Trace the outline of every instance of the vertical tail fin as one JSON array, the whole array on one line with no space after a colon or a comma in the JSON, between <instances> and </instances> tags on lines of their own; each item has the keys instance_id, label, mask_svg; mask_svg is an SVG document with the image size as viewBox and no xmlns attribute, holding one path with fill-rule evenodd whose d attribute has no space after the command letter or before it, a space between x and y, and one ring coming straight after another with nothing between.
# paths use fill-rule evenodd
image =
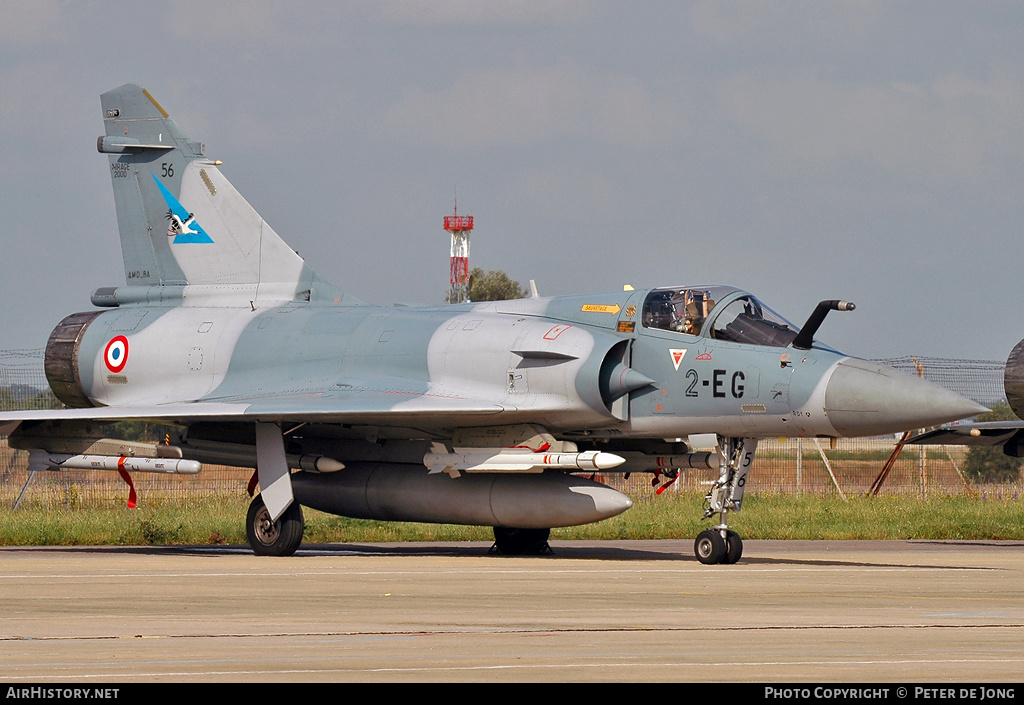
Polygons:
<instances>
[{"instance_id":1,"label":"vertical tail fin","mask_svg":"<svg viewBox=\"0 0 1024 705\"><path fill-rule=\"evenodd\" d=\"M189 139L148 91L136 85L127 84L101 95L105 135L98 140L98 151L108 154L127 282L138 286L214 286L226 296L240 294L252 299L276 300L319 299L360 303L321 279L269 226L219 171L220 163L206 158L203 145Z\"/></svg>"}]
</instances>

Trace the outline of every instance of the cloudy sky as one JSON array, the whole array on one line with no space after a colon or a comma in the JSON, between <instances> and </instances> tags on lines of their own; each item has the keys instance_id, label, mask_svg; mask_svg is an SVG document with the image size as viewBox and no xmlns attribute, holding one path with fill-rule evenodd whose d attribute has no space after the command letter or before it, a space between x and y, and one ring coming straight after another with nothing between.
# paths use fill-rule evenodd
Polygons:
<instances>
[{"instance_id":1,"label":"cloudy sky","mask_svg":"<svg viewBox=\"0 0 1024 705\"><path fill-rule=\"evenodd\" d=\"M907 355L1002 360L1024 332L1024 4L1015 2L682 2L407 0L360 2L73 2L0 0L0 215L3 265L0 285L0 349L42 348L52 327L69 312L87 310L92 289L125 283L106 159L94 147L102 128L98 94L129 81L145 86L207 153L269 223L325 277L361 298L379 304L441 301L448 287L448 236L440 227L458 192L459 212L476 216L470 264L536 281L542 295L686 284L726 283L748 289L798 324L820 299L849 299L858 309L828 318L819 337L847 353L873 358Z\"/></svg>"}]
</instances>

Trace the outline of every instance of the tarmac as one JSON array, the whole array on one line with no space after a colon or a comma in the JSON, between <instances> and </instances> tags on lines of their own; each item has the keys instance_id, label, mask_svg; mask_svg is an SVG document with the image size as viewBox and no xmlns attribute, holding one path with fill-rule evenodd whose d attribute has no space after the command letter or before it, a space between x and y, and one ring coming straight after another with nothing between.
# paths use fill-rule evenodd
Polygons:
<instances>
[{"instance_id":1,"label":"tarmac","mask_svg":"<svg viewBox=\"0 0 1024 705\"><path fill-rule=\"evenodd\" d=\"M0 547L0 683L6 689L14 684L409 682L1013 683L1024 675L1024 542L878 541L746 541L743 559L736 565L705 566L694 560L691 540L552 542L553 555L508 558L489 553L489 543L304 545L294 557L258 559L242 546L134 547Z\"/></svg>"}]
</instances>

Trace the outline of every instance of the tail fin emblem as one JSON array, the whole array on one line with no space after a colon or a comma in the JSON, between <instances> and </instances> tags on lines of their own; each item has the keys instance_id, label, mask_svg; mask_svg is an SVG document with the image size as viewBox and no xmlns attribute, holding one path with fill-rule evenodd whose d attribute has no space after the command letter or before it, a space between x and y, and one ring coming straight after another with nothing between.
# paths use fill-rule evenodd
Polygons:
<instances>
[{"instance_id":1,"label":"tail fin emblem","mask_svg":"<svg viewBox=\"0 0 1024 705\"><path fill-rule=\"evenodd\" d=\"M157 179L154 173L153 178L169 208L167 215L168 224L167 237L174 237L173 244L213 243L212 239L195 219L194 214L190 213Z\"/></svg>"}]
</instances>

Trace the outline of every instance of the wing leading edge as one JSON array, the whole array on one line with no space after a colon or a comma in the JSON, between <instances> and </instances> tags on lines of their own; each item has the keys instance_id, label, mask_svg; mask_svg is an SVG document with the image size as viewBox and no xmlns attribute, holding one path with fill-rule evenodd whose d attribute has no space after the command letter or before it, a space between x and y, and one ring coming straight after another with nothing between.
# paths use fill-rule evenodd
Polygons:
<instances>
[{"instance_id":1,"label":"wing leading edge","mask_svg":"<svg viewBox=\"0 0 1024 705\"><path fill-rule=\"evenodd\" d=\"M365 393L351 392L300 392L248 399L237 398L230 401L183 402L167 404L144 404L121 407L112 406L93 408L17 411L0 413L0 435L9 435L21 422L90 420L101 421L144 420L186 424L201 421L245 421L275 422L290 421L387 426L426 423L436 424L441 417L447 425L470 422L475 419L495 416L509 409L503 406L485 401L460 397L407 391Z\"/></svg>"}]
</instances>

